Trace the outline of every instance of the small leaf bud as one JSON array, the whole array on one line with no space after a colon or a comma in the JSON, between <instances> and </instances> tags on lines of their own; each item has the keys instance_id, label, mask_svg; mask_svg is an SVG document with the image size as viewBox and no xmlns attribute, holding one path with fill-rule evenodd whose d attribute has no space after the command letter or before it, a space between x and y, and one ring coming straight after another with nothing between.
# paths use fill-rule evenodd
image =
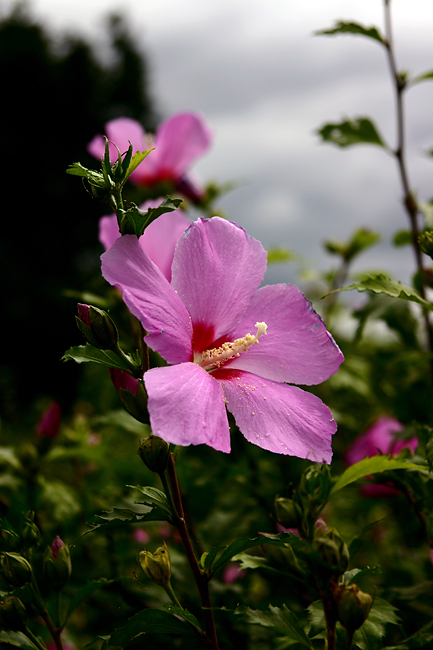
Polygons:
<instances>
[{"instance_id":1,"label":"small leaf bud","mask_svg":"<svg viewBox=\"0 0 433 650\"><path fill-rule=\"evenodd\" d=\"M352 584L348 586L344 585L339 591L336 596L337 609L339 619L343 626L352 634L361 627L368 617L372 606L372 598L370 594L361 591L357 585Z\"/></svg>"},{"instance_id":2,"label":"small leaf bud","mask_svg":"<svg viewBox=\"0 0 433 650\"><path fill-rule=\"evenodd\" d=\"M23 557L17 553L11 552L3 553L1 563L4 576L11 585L15 587L21 587L32 580L32 568L29 562Z\"/></svg>"},{"instance_id":3,"label":"small leaf bud","mask_svg":"<svg viewBox=\"0 0 433 650\"><path fill-rule=\"evenodd\" d=\"M292 499L281 497L277 497L275 500L275 507L276 517L283 527L288 528L299 529L302 523L302 511L298 504Z\"/></svg>"},{"instance_id":4,"label":"small leaf bud","mask_svg":"<svg viewBox=\"0 0 433 650\"><path fill-rule=\"evenodd\" d=\"M325 532L321 527L316 530L316 535L314 541L314 547L320 552L327 563L336 569L335 573L340 574L344 573L348 567L350 555L347 545L335 528L328 528Z\"/></svg>"},{"instance_id":5,"label":"small leaf bud","mask_svg":"<svg viewBox=\"0 0 433 650\"><path fill-rule=\"evenodd\" d=\"M62 589L70 577L72 569L69 549L68 545L63 542L59 536L56 536L51 546L46 549L43 559L43 566L45 575L50 584L56 589Z\"/></svg>"},{"instance_id":6,"label":"small leaf bud","mask_svg":"<svg viewBox=\"0 0 433 650\"><path fill-rule=\"evenodd\" d=\"M92 345L100 349L104 349L113 350L117 348L118 344L118 331L114 322L106 312L96 307L78 303L78 317L76 317L77 324L80 330L84 335L87 341Z\"/></svg>"},{"instance_id":7,"label":"small leaf bud","mask_svg":"<svg viewBox=\"0 0 433 650\"><path fill-rule=\"evenodd\" d=\"M16 631L25 631L27 622L26 608L20 599L14 596L12 596L0 603L0 627L7 630Z\"/></svg>"},{"instance_id":8,"label":"small leaf bud","mask_svg":"<svg viewBox=\"0 0 433 650\"><path fill-rule=\"evenodd\" d=\"M152 554L151 552L144 550L139 553L139 564L145 575L157 584L163 586L170 584L171 572L171 564L170 557L167 546L164 541L164 546L159 548Z\"/></svg>"},{"instance_id":9,"label":"small leaf bud","mask_svg":"<svg viewBox=\"0 0 433 650\"><path fill-rule=\"evenodd\" d=\"M25 547L33 549L37 548L40 542L41 538L41 534L39 529L35 523L31 520L27 520L24 524L21 537L23 543Z\"/></svg>"},{"instance_id":10,"label":"small leaf bud","mask_svg":"<svg viewBox=\"0 0 433 650\"><path fill-rule=\"evenodd\" d=\"M169 453L169 445L161 438L157 436L151 435L140 444L138 451L139 456L147 467L152 471L161 474L165 471L167 465Z\"/></svg>"}]
</instances>

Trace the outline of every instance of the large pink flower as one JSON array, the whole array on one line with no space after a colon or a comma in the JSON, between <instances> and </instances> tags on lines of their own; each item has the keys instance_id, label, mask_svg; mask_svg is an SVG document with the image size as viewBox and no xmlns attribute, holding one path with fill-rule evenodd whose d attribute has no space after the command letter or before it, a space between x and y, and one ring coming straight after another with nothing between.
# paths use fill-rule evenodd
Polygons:
<instances>
[{"instance_id":1,"label":"large pink flower","mask_svg":"<svg viewBox=\"0 0 433 650\"><path fill-rule=\"evenodd\" d=\"M149 257L158 267L169 282L171 279L171 268L173 260L175 246L179 237L191 223L183 213L179 210L163 214L151 223L146 229L144 233L139 239L140 244ZM102 217L99 222L99 240L107 251L120 236L116 215ZM139 207L144 211L160 205L163 199L159 199L148 201Z\"/></svg>"},{"instance_id":2,"label":"large pink flower","mask_svg":"<svg viewBox=\"0 0 433 650\"><path fill-rule=\"evenodd\" d=\"M318 384L337 371L343 359L343 355L304 295L293 284L259 287L266 269L266 252L260 243L235 224L215 217L208 220L198 219L179 239L175 249L171 285L142 249L135 236L122 236L102 257L102 273L109 282L120 287L126 304L147 330L146 343L162 355L171 366L151 369L145 373L144 379L149 398L148 405L153 433L172 443L181 445L204 444L225 452L230 452L230 436L226 408L233 414L242 433L251 442L273 452L330 462L332 456L331 437L337 427L329 409L314 395L290 384Z\"/></svg>"},{"instance_id":3,"label":"large pink flower","mask_svg":"<svg viewBox=\"0 0 433 650\"><path fill-rule=\"evenodd\" d=\"M131 175L131 181L140 185L154 185L160 182L171 181L188 195L188 190L193 194L198 191L190 179L186 175L193 162L209 149L212 139L210 129L202 117L198 114L190 112L177 114L162 123L157 130L154 141L147 135L139 122L129 118L119 118L108 122L105 126L105 133L108 139L119 147L121 153L126 152L131 142L134 151L141 151L152 148L156 148L145 159ZM105 150L105 138L101 135L96 135L88 145L88 150L95 158L102 158ZM110 156L112 161L117 160L118 152L114 145L110 143Z\"/></svg>"},{"instance_id":4,"label":"large pink flower","mask_svg":"<svg viewBox=\"0 0 433 650\"><path fill-rule=\"evenodd\" d=\"M396 438L396 434L404 429L404 426L395 418L388 416L381 416L372 426L363 433L357 437L347 450L346 457L349 466L366 458L381 454L386 454L397 455L404 447L408 447L414 453L418 445L418 440L416 436L406 440ZM369 485L363 485L362 490L366 496L389 496L397 494L399 491L384 485Z\"/></svg>"}]
</instances>

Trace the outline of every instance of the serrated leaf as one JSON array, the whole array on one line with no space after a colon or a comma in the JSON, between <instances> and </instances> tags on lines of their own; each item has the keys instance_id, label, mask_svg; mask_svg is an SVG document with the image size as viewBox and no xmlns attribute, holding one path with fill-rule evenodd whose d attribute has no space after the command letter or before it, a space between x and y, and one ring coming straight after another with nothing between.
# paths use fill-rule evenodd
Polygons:
<instances>
[{"instance_id":1,"label":"serrated leaf","mask_svg":"<svg viewBox=\"0 0 433 650\"><path fill-rule=\"evenodd\" d=\"M109 640L109 645L117 645L124 646L132 639L138 635L143 633L150 634L162 634L166 633L177 634L188 634L192 632L191 627L187 625L182 621L165 610L149 609L145 609L129 619L125 626L114 631Z\"/></svg>"},{"instance_id":2,"label":"serrated leaf","mask_svg":"<svg viewBox=\"0 0 433 650\"><path fill-rule=\"evenodd\" d=\"M243 607L235 609L235 614L245 617L249 624L258 625L264 627L271 628L276 632L290 638L295 643L310 650L314 650L314 647L299 622L295 613L290 610L284 605L280 608L269 605L269 611L264 610L254 610L248 607Z\"/></svg>"},{"instance_id":3,"label":"serrated leaf","mask_svg":"<svg viewBox=\"0 0 433 650\"><path fill-rule=\"evenodd\" d=\"M78 363L91 362L109 367L127 371L128 373L131 369L131 364L128 364L127 360L119 356L114 352L110 350L102 350L88 343L83 346L78 346L72 347L66 351L62 358L62 361L72 360Z\"/></svg>"},{"instance_id":4,"label":"serrated leaf","mask_svg":"<svg viewBox=\"0 0 433 650\"><path fill-rule=\"evenodd\" d=\"M90 595L95 591L122 579L123 578L110 579L110 580L104 578L95 580L90 581L78 589L69 604L66 619L69 618L70 614Z\"/></svg>"},{"instance_id":5,"label":"serrated leaf","mask_svg":"<svg viewBox=\"0 0 433 650\"><path fill-rule=\"evenodd\" d=\"M377 28L373 26L368 28L358 23L341 21L336 21L334 27L322 30L316 31L315 35L333 35L344 34L359 35L367 37L384 44L383 38Z\"/></svg>"},{"instance_id":6,"label":"serrated leaf","mask_svg":"<svg viewBox=\"0 0 433 650\"><path fill-rule=\"evenodd\" d=\"M151 150L146 150L142 152L136 151L133 155L129 163L124 181L133 173L138 166L147 156L154 149L149 149Z\"/></svg>"},{"instance_id":7,"label":"serrated leaf","mask_svg":"<svg viewBox=\"0 0 433 650\"><path fill-rule=\"evenodd\" d=\"M368 275L362 280L351 285L337 289L336 291L345 291L357 289L359 292L370 291L376 294L384 294L392 297L410 301L419 304L429 310L433 310L433 304L424 300L415 289L392 280L384 274L380 273L372 275ZM326 297L335 292L330 292L323 297Z\"/></svg>"},{"instance_id":8,"label":"serrated leaf","mask_svg":"<svg viewBox=\"0 0 433 650\"><path fill-rule=\"evenodd\" d=\"M166 495L161 491L156 488L149 486L144 487L140 486L126 485L130 488L138 491L147 498L142 502L144 506L145 505L153 507L154 506L158 506L165 510L171 516L171 511Z\"/></svg>"},{"instance_id":9,"label":"serrated leaf","mask_svg":"<svg viewBox=\"0 0 433 650\"><path fill-rule=\"evenodd\" d=\"M137 513L128 509L119 508L115 508L111 511L105 512L101 515L95 515L93 519L90 523L91 528L83 533L82 536L93 532L96 530L103 528L116 528L125 524L142 523L148 521L169 521L166 511L159 507L155 507L145 513Z\"/></svg>"},{"instance_id":10,"label":"serrated leaf","mask_svg":"<svg viewBox=\"0 0 433 650\"><path fill-rule=\"evenodd\" d=\"M280 533L276 535L265 535L260 533L257 538L248 538L238 539L231 543L223 553L216 560L212 569L214 571L221 567L229 560L240 553L248 549L256 546L269 544L284 547L286 543L292 540L294 536L289 533Z\"/></svg>"},{"instance_id":11,"label":"serrated leaf","mask_svg":"<svg viewBox=\"0 0 433 650\"><path fill-rule=\"evenodd\" d=\"M375 598L369 615L367 619L360 629L355 632L354 639L354 644L362 650L378 650L383 648L382 639L385 635L387 624L399 625L399 619L397 615L397 609L388 602L381 598Z\"/></svg>"},{"instance_id":12,"label":"serrated leaf","mask_svg":"<svg viewBox=\"0 0 433 650\"><path fill-rule=\"evenodd\" d=\"M326 630L326 623L324 611L322 602L323 601L319 600L314 602L308 607L308 611L310 626L308 634L309 638L312 638Z\"/></svg>"},{"instance_id":13,"label":"serrated leaf","mask_svg":"<svg viewBox=\"0 0 433 650\"><path fill-rule=\"evenodd\" d=\"M371 144L383 147L387 147L386 146L372 121L368 118L361 117L351 120L346 120L342 122L333 124L331 123L326 124L316 132L321 136L323 141L331 143L341 147L346 147L358 144Z\"/></svg>"},{"instance_id":14,"label":"serrated leaf","mask_svg":"<svg viewBox=\"0 0 433 650\"><path fill-rule=\"evenodd\" d=\"M337 480L331 490L331 494L354 482L359 479L373 474L402 469L410 470L411 469L425 471L426 467L409 462L404 460L394 459L387 455L378 455L370 458L366 458L350 466Z\"/></svg>"},{"instance_id":15,"label":"serrated leaf","mask_svg":"<svg viewBox=\"0 0 433 650\"><path fill-rule=\"evenodd\" d=\"M120 228L121 234L135 234L138 238L143 234L145 229L158 217L165 213L174 211L178 208L182 201L181 199L173 199L167 195L163 202L158 206L154 208L150 208L145 211L141 210L136 204L132 203L128 210L120 210L121 217Z\"/></svg>"},{"instance_id":16,"label":"serrated leaf","mask_svg":"<svg viewBox=\"0 0 433 650\"><path fill-rule=\"evenodd\" d=\"M9 644L24 649L39 650L38 646L37 646L26 636L21 632L8 631L4 630L0 630L0 642Z\"/></svg>"},{"instance_id":17,"label":"serrated leaf","mask_svg":"<svg viewBox=\"0 0 433 650\"><path fill-rule=\"evenodd\" d=\"M433 641L433 620L424 626L408 638L403 641L397 645L384 647L383 650L414 650L418 648L424 647L428 644L432 645Z\"/></svg>"},{"instance_id":18,"label":"serrated leaf","mask_svg":"<svg viewBox=\"0 0 433 650\"><path fill-rule=\"evenodd\" d=\"M421 82L426 81L433 79L433 70L431 70L422 74L410 80L410 85L413 85Z\"/></svg>"}]
</instances>

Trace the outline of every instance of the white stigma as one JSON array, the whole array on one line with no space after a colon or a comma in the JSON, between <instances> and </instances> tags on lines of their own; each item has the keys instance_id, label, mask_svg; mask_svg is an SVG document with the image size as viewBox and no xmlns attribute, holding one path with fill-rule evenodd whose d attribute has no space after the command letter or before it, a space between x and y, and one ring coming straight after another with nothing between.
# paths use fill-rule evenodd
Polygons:
<instances>
[{"instance_id":1,"label":"white stigma","mask_svg":"<svg viewBox=\"0 0 433 650\"><path fill-rule=\"evenodd\" d=\"M235 341L223 343L220 347L207 350L202 353L195 353L194 358L194 362L206 369L213 367L219 368L228 361L240 356L240 354L247 351L253 344L258 344L260 335L267 335L267 325L263 322L257 322L255 325L257 331L255 335L248 333L242 338L236 339Z\"/></svg>"}]
</instances>

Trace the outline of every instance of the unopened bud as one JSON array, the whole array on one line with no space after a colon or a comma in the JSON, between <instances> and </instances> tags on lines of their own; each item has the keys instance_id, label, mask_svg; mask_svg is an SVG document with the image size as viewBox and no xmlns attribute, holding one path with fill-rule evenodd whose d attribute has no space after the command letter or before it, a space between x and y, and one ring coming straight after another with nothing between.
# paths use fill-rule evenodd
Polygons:
<instances>
[{"instance_id":1,"label":"unopened bud","mask_svg":"<svg viewBox=\"0 0 433 650\"><path fill-rule=\"evenodd\" d=\"M4 576L9 583L15 587L21 587L32 580L32 568L29 562L23 557L17 553L11 552L3 553L1 563Z\"/></svg>"},{"instance_id":2,"label":"unopened bud","mask_svg":"<svg viewBox=\"0 0 433 650\"><path fill-rule=\"evenodd\" d=\"M59 590L63 588L70 576L72 571L71 564L70 554L68 545L63 542L59 536L56 537L51 546L46 548L43 559L43 566L45 575L47 579L54 588Z\"/></svg>"},{"instance_id":3,"label":"unopened bud","mask_svg":"<svg viewBox=\"0 0 433 650\"><path fill-rule=\"evenodd\" d=\"M165 471L167 465L169 454L169 445L160 437L151 435L140 444L138 451L139 456L147 467L152 471L161 474Z\"/></svg>"},{"instance_id":4,"label":"unopened bud","mask_svg":"<svg viewBox=\"0 0 433 650\"><path fill-rule=\"evenodd\" d=\"M341 574L345 572L348 566L350 557L347 545L335 528L328 528L325 532L321 527L316 530L316 535L313 543L315 548L320 552L325 560L330 566L334 573Z\"/></svg>"},{"instance_id":5,"label":"unopened bud","mask_svg":"<svg viewBox=\"0 0 433 650\"><path fill-rule=\"evenodd\" d=\"M315 504L320 504L325 502L329 495L332 485L332 483L329 469L327 465L321 465L318 469L313 466L308 468L304 473L301 478L299 490L302 495Z\"/></svg>"},{"instance_id":6,"label":"unopened bud","mask_svg":"<svg viewBox=\"0 0 433 650\"><path fill-rule=\"evenodd\" d=\"M14 596L12 596L0 603L0 626L2 629L14 631L23 631L26 629L27 619L26 608L20 599Z\"/></svg>"},{"instance_id":7,"label":"unopened bud","mask_svg":"<svg viewBox=\"0 0 433 650\"><path fill-rule=\"evenodd\" d=\"M368 617L372 606L372 598L370 594L361 591L357 585L353 584L341 588L336 596L337 608L339 620L349 633L353 633L362 626Z\"/></svg>"},{"instance_id":8,"label":"unopened bud","mask_svg":"<svg viewBox=\"0 0 433 650\"><path fill-rule=\"evenodd\" d=\"M283 527L288 528L299 529L302 522L302 513L301 509L295 501L291 499L282 497L277 497L275 500L275 507L276 517Z\"/></svg>"},{"instance_id":9,"label":"unopened bud","mask_svg":"<svg viewBox=\"0 0 433 650\"><path fill-rule=\"evenodd\" d=\"M163 586L170 584L171 572L171 562L167 546L164 541L164 546L159 548L152 554L151 552L144 550L139 553L139 564L145 575L157 584Z\"/></svg>"},{"instance_id":10,"label":"unopened bud","mask_svg":"<svg viewBox=\"0 0 433 650\"><path fill-rule=\"evenodd\" d=\"M419 237L419 244L422 251L433 259L433 230L424 230Z\"/></svg>"},{"instance_id":11,"label":"unopened bud","mask_svg":"<svg viewBox=\"0 0 433 650\"><path fill-rule=\"evenodd\" d=\"M23 543L25 547L33 549L37 548L40 542L41 538L41 534L39 529L33 521L27 520L24 525L21 537Z\"/></svg>"},{"instance_id":12,"label":"unopened bud","mask_svg":"<svg viewBox=\"0 0 433 650\"><path fill-rule=\"evenodd\" d=\"M117 348L118 342L118 331L114 322L106 312L96 307L78 303L78 317L76 317L77 325L89 343L98 348L112 350Z\"/></svg>"},{"instance_id":13,"label":"unopened bud","mask_svg":"<svg viewBox=\"0 0 433 650\"><path fill-rule=\"evenodd\" d=\"M140 422L147 424L149 423L149 416L147 406L147 394L142 380L138 380L125 371L113 368L110 368L110 376L114 385L118 391L121 401L127 412Z\"/></svg>"},{"instance_id":14,"label":"unopened bud","mask_svg":"<svg viewBox=\"0 0 433 650\"><path fill-rule=\"evenodd\" d=\"M52 438L56 437L59 431L61 423L61 412L60 405L54 400L44 412L41 417L36 428L36 436L39 437Z\"/></svg>"}]
</instances>

